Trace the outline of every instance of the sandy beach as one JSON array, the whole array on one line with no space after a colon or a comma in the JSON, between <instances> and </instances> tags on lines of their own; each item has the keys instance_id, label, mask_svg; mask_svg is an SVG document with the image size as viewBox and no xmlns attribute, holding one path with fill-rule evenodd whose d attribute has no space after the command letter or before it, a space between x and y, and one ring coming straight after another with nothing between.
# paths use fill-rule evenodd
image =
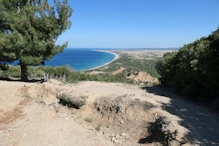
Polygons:
<instances>
[{"instance_id":1,"label":"sandy beach","mask_svg":"<svg viewBox=\"0 0 219 146\"><path fill-rule=\"evenodd\" d=\"M109 53L115 55L115 58L111 61L104 64L105 65L97 66L97 67L86 70L83 71L91 71L105 66L111 63L117 59L119 58L119 54L125 54L130 56L131 58L136 59L147 59L149 60L154 58L154 56L157 57L162 57L165 53L169 52L173 52L177 50L167 50L169 49L165 50L126 50L120 49L122 50L112 50L114 51L106 50L92 50L95 51Z\"/></svg>"},{"instance_id":2,"label":"sandy beach","mask_svg":"<svg viewBox=\"0 0 219 146\"><path fill-rule=\"evenodd\" d=\"M95 51L109 53L115 55L115 58L111 61L104 64L105 65L98 66L94 68L86 70L84 71L89 71L97 69L105 66L111 63L120 57L119 56L117 53L110 51L106 50L108 51L104 50L92 50Z\"/></svg>"}]
</instances>

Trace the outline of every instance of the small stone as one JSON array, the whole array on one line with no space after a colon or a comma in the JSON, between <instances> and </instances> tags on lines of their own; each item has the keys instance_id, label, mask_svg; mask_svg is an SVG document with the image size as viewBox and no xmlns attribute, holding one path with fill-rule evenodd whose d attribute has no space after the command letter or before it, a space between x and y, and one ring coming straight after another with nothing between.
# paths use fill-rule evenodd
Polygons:
<instances>
[{"instance_id":1,"label":"small stone","mask_svg":"<svg viewBox=\"0 0 219 146\"><path fill-rule=\"evenodd\" d=\"M125 123L123 122L125 121L120 121L121 124Z\"/></svg>"},{"instance_id":2,"label":"small stone","mask_svg":"<svg viewBox=\"0 0 219 146\"><path fill-rule=\"evenodd\" d=\"M121 136L123 136L123 137L127 135L124 133L122 133Z\"/></svg>"},{"instance_id":3,"label":"small stone","mask_svg":"<svg viewBox=\"0 0 219 146\"><path fill-rule=\"evenodd\" d=\"M14 129L10 128L9 127L8 131L12 131Z\"/></svg>"},{"instance_id":4,"label":"small stone","mask_svg":"<svg viewBox=\"0 0 219 146\"><path fill-rule=\"evenodd\" d=\"M115 141L113 142L117 144L121 142L119 140L115 140Z\"/></svg>"},{"instance_id":5,"label":"small stone","mask_svg":"<svg viewBox=\"0 0 219 146\"><path fill-rule=\"evenodd\" d=\"M103 134L105 133L101 131L98 133Z\"/></svg>"},{"instance_id":6,"label":"small stone","mask_svg":"<svg viewBox=\"0 0 219 146\"><path fill-rule=\"evenodd\" d=\"M174 140L173 139L170 143L170 146L180 146L181 145L178 141Z\"/></svg>"},{"instance_id":7,"label":"small stone","mask_svg":"<svg viewBox=\"0 0 219 146\"><path fill-rule=\"evenodd\" d=\"M115 142L116 138L114 137L110 140L114 142Z\"/></svg>"},{"instance_id":8,"label":"small stone","mask_svg":"<svg viewBox=\"0 0 219 146\"><path fill-rule=\"evenodd\" d=\"M119 139L121 137L118 135L116 135L116 138Z\"/></svg>"}]
</instances>

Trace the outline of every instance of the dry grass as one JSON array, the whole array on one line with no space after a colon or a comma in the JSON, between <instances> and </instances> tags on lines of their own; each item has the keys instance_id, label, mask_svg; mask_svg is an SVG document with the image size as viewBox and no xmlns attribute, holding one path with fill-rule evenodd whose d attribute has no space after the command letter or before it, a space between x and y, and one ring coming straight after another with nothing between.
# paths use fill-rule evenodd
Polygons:
<instances>
[{"instance_id":1,"label":"dry grass","mask_svg":"<svg viewBox=\"0 0 219 146\"><path fill-rule=\"evenodd\" d=\"M86 98L85 96L79 97L74 97L71 95L64 93L60 93L62 94L57 94L57 98L59 99L61 104L66 106L74 108L79 109L84 105L86 104Z\"/></svg>"}]
</instances>

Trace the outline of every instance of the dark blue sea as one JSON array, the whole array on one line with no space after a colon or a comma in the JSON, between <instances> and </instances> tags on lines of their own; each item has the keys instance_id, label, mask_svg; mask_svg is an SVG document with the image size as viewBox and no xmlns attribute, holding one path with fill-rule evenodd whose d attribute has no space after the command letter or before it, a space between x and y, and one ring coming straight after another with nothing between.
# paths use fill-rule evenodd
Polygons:
<instances>
[{"instance_id":1,"label":"dark blue sea","mask_svg":"<svg viewBox=\"0 0 219 146\"><path fill-rule=\"evenodd\" d=\"M69 49L71 48L66 48L63 52L59 53L53 57L50 61L45 61L45 66L50 66L54 67L59 66L64 66L68 65L73 69L76 71L82 71L91 69L96 67L101 66L113 60L116 56L113 54L104 52L96 51L97 50L106 50L104 49L93 49L89 48L89 49L82 48L78 49L77 48ZM140 50L179 50L176 48L161 49L159 48L140 48L136 49L126 49L131 51ZM18 64L18 61L15 61L15 62L11 64L16 65ZM105 49L108 50L117 50L115 49Z\"/></svg>"},{"instance_id":2,"label":"dark blue sea","mask_svg":"<svg viewBox=\"0 0 219 146\"><path fill-rule=\"evenodd\" d=\"M47 66L53 66L51 67L60 66L70 65L70 67L77 71L82 71L91 69L105 64L111 61L116 57L114 54L103 52L96 51L91 49L66 49L61 53L59 53L55 56L49 61L46 61L45 64Z\"/></svg>"}]
</instances>

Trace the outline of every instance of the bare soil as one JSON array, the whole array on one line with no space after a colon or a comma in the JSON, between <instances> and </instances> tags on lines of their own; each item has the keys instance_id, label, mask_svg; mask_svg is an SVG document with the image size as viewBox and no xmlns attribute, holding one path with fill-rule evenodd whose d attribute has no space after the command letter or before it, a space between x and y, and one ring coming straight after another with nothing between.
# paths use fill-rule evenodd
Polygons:
<instances>
[{"instance_id":1,"label":"bare soil","mask_svg":"<svg viewBox=\"0 0 219 146\"><path fill-rule=\"evenodd\" d=\"M80 146L107 146L116 145L120 146L157 145L165 145L164 139L166 135L162 133L158 134L160 131L151 134L150 129L156 127L156 121L161 117L166 120L164 123L168 123L164 129L175 136L169 141L168 145L219 145L219 130L218 126L219 118L218 114L213 112L206 108L195 105L161 89L152 87L140 88L141 87L126 84L112 83L88 82L83 82L72 84L64 84L54 79L42 84L37 83L10 82L0 81L0 146L49 146L67 146L71 145ZM76 97L86 97L86 105L79 109L70 108L66 106L61 105L56 97L59 92L64 92Z\"/></svg>"}]
</instances>

